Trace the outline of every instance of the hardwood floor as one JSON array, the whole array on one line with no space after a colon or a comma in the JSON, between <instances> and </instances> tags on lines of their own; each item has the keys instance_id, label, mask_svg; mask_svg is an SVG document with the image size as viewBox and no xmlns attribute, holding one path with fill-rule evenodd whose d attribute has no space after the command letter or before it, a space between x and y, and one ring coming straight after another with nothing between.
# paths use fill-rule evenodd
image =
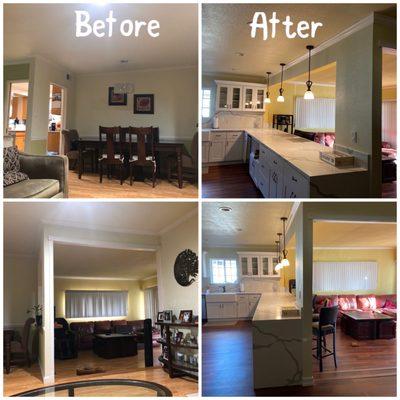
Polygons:
<instances>
[{"instance_id":1,"label":"hardwood floor","mask_svg":"<svg viewBox=\"0 0 400 400\"><path fill-rule=\"evenodd\" d=\"M209 167L208 173L202 175L202 198L261 198L263 197L261 193L254 184L248 172L248 164L234 164L236 165L215 166Z\"/></svg>"},{"instance_id":2,"label":"hardwood floor","mask_svg":"<svg viewBox=\"0 0 400 400\"><path fill-rule=\"evenodd\" d=\"M126 357L105 360L97 356L91 351L80 351L78 359L66 360L56 360L56 383L64 383L74 381L100 379L133 379L144 380L154 382L165 386L171 390L174 396L187 396L198 392L198 385L196 381L188 378L178 378L170 379L168 374L162 368L158 360L160 353L160 348L154 348L154 367L150 368L144 368L144 350L138 350L138 355L134 357ZM39 365L36 362L31 368L25 367L14 368L10 374L4 374L4 395L8 396L28 390L38 388L44 386L41 380ZM82 376L76 376L76 367L85 365L101 367L106 371L104 373ZM85 389L85 396L89 393L93 396L113 395L112 394L103 392L103 388L96 392L96 388ZM121 391L119 386L118 393L113 394L120 396L131 396L135 393L131 388L127 388L125 393ZM142 396L144 391L140 389L138 391ZM147 392L147 395L154 395Z\"/></svg>"},{"instance_id":3,"label":"hardwood floor","mask_svg":"<svg viewBox=\"0 0 400 400\"><path fill-rule=\"evenodd\" d=\"M121 186L118 179L109 179L103 176L103 181L100 185L98 174L90 173L86 172L82 175L82 179L78 179L78 174L74 171L69 171L69 198L198 198L198 187L184 180L183 189L179 189L176 179L171 183L166 180L158 179L154 189L150 181L145 182L135 181L131 187L128 178Z\"/></svg>"},{"instance_id":4,"label":"hardwood floor","mask_svg":"<svg viewBox=\"0 0 400 400\"><path fill-rule=\"evenodd\" d=\"M396 340L369 340L357 341L346 335L338 328L337 347L338 369L335 370L332 357L324 359L324 371L320 374L317 359L313 363L314 379L314 385L309 387L289 387L258 390L256 394L253 389L252 342L251 322L240 322L236 326L214 327L203 327L202 342L202 354L203 369L202 390L203 396L305 396L396 396ZM332 343L328 340L328 346Z\"/></svg>"}]
</instances>

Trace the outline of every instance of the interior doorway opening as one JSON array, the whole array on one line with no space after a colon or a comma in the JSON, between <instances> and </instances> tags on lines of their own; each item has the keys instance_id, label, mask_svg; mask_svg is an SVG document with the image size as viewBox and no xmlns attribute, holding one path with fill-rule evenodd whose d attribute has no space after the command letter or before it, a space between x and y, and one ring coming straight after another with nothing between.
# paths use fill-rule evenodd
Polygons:
<instances>
[{"instance_id":1,"label":"interior doorway opening","mask_svg":"<svg viewBox=\"0 0 400 400\"><path fill-rule=\"evenodd\" d=\"M65 126L65 89L58 85L54 84L50 84L49 109L48 139L47 142L47 153L56 155L61 153L61 139L61 131Z\"/></svg>"}]
</instances>

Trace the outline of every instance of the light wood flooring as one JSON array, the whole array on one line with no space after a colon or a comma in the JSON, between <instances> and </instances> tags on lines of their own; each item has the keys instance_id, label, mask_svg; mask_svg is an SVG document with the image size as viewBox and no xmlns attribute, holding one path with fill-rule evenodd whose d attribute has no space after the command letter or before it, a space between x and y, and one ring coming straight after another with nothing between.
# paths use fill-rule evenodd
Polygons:
<instances>
[{"instance_id":1,"label":"light wood flooring","mask_svg":"<svg viewBox=\"0 0 400 400\"><path fill-rule=\"evenodd\" d=\"M313 365L314 385L309 387L296 386L253 391L252 331L251 323L243 321L231 327L203 327L202 340L202 366L203 370L202 387L202 396L334 396L396 396L396 339L366 340L357 341L346 335L338 327L337 350L338 369L335 370L332 357L324 358L324 372L319 372L318 361L314 359ZM331 347L331 342L328 338L328 347Z\"/></svg>"},{"instance_id":2,"label":"light wood flooring","mask_svg":"<svg viewBox=\"0 0 400 400\"><path fill-rule=\"evenodd\" d=\"M158 360L160 354L160 350L158 347L154 349L154 367L148 368L144 368L144 350L138 350L138 355L134 357L125 357L106 360L97 356L91 351L80 351L78 359L66 360L56 360L56 384L82 380L105 379L135 379L148 381L157 383L167 387L172 392L174 396L184 396L191 395L198 392L198 383L190 378L169 378L168 373L163 370ZM14 367L9 375L4 374L4 395L6 396L37 388L44 386L41 380L39 365L35 363L30 368L26 367ZM125 391L119 385L117 394L105 388L87 388L84 393L77 391L76 395L95 396L126 396L141 395L154 396L154 392L150 392L144 389L134 389L127 387ZM105 372L97 374L82 376L76 376L76 368L87 365L104 368Z\"/></svg>"},{"instance_id":3,"label":"light wood flooring","mask_svg":"<svg viewBox=\"0 0 400 400\"><path fill-rule=\"evenodd\" d=\"M155 188L153 188L150 181L143 182L139 181L134 181L131 187L128 178L121 186L118 179L114 178L109 180L106 176L103 176L103 181L100 185L98 174L85 172L79 180L78 175L75 171L69 171L69 198L197 198L198 194L198 187L184 180L183 188L179 189L177 181L173 180L171 183L166 180L157 179Z\"/></svg>"}]
</instances>

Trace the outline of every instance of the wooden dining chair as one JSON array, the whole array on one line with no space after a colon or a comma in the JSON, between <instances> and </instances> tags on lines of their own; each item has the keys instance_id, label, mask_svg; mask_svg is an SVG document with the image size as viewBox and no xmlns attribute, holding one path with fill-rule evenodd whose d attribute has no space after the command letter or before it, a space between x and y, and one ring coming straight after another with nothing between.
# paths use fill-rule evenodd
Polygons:
<instances>
[{"instance_id":1,"label":"wooden dining chair","mask_svg":"<svg viewBox=\"0 0 400 400\"><path fill-rule=\"evenodd\" d=\"M66 155L69 160L69 164L71 169L75 169L78 163L79 157L78 145L79 139L79 135L77 129L70 129L68 130L62 130L61 134L62 133L64 141L64 149L63 154ZM83 171L84 169L84 164L85 158L90 158L91 164L91 169L93 173L95 169L95 153L94 149L85 149L82 151L82 155Z\"/></svg>"},{"instance_id":2,"label":"wooden dining chair","mask_svg":"<svg viewBox=\"0 0 400 400\"><path fill-rule=\"evenodd\" d=\"M100 155L98 161L99 161L99 165L100 183L102 183L103 171L103 166L106 165L107 167L107 175L109 180L115 166L118 166L120 170L120 184L123 184L124 161L124 157L122 151L122 144L120 132L120 127L105 127L99 126L99 135L100 149L99 153Z\"/></svg>"},{"instance_id":3,"label":"wooden dining chair","mask_svg":"<svg viewBox=\"0 0 400 400\"><path fill-rule=\"evenodd\" d=\"M134 166L139 166L143 167L150 166L152 169L152 184L153 188L155 187L157 167L154 151L154 142L153 127L142 127L140 128L130 127L129 134L129 141L130 155L129 159L130 177L130 185L132 185L134 178L133 174L133 170ZM134 144L133 139L136 138L136 152L134 152Z\"/></svg>"}]
</instances>

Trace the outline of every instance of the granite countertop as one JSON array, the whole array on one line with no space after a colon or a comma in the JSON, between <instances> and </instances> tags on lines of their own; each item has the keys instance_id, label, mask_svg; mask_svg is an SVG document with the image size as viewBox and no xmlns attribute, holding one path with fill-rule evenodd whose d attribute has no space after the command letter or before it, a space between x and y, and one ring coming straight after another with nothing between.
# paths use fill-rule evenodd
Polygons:
<instances>
[{"instance_id":1,"label":"granite countertop","mask_svg":"<svg viewBox=\"0 0 400 400\"><path fill-rule=\"evenodd\" d=\"M293 135L274 129L264 128L262 129L245 129L246 133L267 147L287 161L300 172L310 177L348 173L355 172L364 172L368 170L358 167L335 167L321 160L319 154L321 150L329 152L333 150L315 142Z\"/></svg>"},{"instance_id":2,"label":"granite countertop","mask_svg":"<svg viewBox=\"0 0 400 400\"><path fill-rule=\"evenodd\" d=\"M261 293L259 292L250 292L244 291L246 292L217 292L201 293L206 296L210 294L213 295L226 295L228 294L233 295L231 294L238 295L261 295Z\"/></svg>"},{"instance_id":3,"label":"granite countertop","mask_svg":"<svg viewBox=\"0 0 400 400\"><path fill-rule=\"evenodd\" d=\"M203 127L202 132L215 132L222 131L237 132L241 132L246 130L247 129L242 129L224 128L216 128L218 129L212 128L204 128Z\"/></svg>"},{"instance_id":4,"label":"granite countertop","mask_svg":"<svg viewBox=\"0 0 400 400\"><path fill-rule=\"evenodd\" d=\"M289 293L269 292L271 293L263 293L258 303L255 313L253 317L253 322L261 321L276 320L302 319L300 316L294 317L282 317L282 307L293 307L297 308L296 303L296 297Z\"/></svg>"}]
</instances>

